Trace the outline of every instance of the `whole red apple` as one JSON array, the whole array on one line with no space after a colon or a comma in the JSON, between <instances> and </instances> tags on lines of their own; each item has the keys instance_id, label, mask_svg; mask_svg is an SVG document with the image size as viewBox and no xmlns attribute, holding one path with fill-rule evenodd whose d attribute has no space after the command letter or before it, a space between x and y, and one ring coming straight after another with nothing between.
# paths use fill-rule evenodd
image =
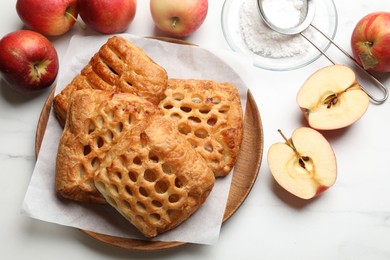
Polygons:
<instances>
[{"instance_id":1,"label":"whole red apple","mask_svg":"<svg viewBox=\"0 0 390 260\"><path fill-rule=\"evenodd\" d=\"M356 25L353 31L351 39L351 45L354 56L358 63L362 65L364 69L383 72L390 72L390 12L374 12L363 17Z\"/></svg>"},{"instance_id":2,"label":"whole red apple","mask_svg":"<svg viewBox=\"0 0 390 260\"><path fill-rule=\"evenodd\" d=\"M106 34L111 34L124 32L132 21L136 13L137 1L135 0L78 0L78 7L80 16L87 26L98 32Z\"/></svg>"},{"instance_id":3,"label":"whole red apple","mask_svg":"<svg viewBox=\"0 0 390 260\"><path fill-rule=\"evenodd\" d=\"M0 71L3 78L12 88L25 93L43 89L49 87L54 81L57 75L59 66L57 53L54 47L46 37L39 33L28 30L18 30L4 36L0 41Z\"/></svg>"},{"instance_id":4,"label":"whole red apple","mask_svg":"<svg viewBox=\"0 0 390 260\"><path fill-rule=\"evenodd\" d=\"M16 5L16 9L19 16L23 22L34 30L46 35L55 36L61 35L69 31L75 22L78 16L77 5L77 0L44 0L46 1L38 0L17 0Z\"/></svg>"},{"instance_id":5,"label":"whole red apple","mask_svg":"<svg viewBox=\"0 0 390 260\"><path fill-rule=\"evenodd\" d=\"M153 20L156 26L161 30L173 36L183 37L188 36L193 33L201 26L205 19L207 15L208 9L208 0L150 0L150 9Z\"/></svg>"}]
</instances>

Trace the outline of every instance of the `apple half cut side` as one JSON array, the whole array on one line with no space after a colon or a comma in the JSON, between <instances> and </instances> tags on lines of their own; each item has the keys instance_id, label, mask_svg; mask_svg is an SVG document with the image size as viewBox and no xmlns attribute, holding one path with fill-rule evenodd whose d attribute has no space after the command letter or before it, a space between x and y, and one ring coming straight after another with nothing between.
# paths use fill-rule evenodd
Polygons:
<instances>
[{"instance_id":1,"label":"apple half cut side","mask_svg":"<svg viewBox=\"0 0 390 260\"><path fill-rule=\"evenodd\" d=\"M360 119L368 108L369 102L369 97L362 89L356 79L355 72L349 67L342 65L332 65L321 69L312 74L304 83L298 92L296 100L299 106L304 113L309 125L313 128L320 130L329 130L347 127Z\"/></svg>"},{"instance_id":2,"label":"apple half cut side","mask_svg":"<svg viewBox=\"0 0 390 260\"><path fill-rule=\"evenodd\" d=\"M292 137L288 139L279 131L285 140L285 142L280 142L272 144L269 149L267 156L268 164L271 174L279 185L292 194L303 199L310 199L322 193L335 183L337 175L337 165L335 155L331 146L322 134L312 128L304 127L300 127L293 132Z\"/></svg>"}]
</instances>

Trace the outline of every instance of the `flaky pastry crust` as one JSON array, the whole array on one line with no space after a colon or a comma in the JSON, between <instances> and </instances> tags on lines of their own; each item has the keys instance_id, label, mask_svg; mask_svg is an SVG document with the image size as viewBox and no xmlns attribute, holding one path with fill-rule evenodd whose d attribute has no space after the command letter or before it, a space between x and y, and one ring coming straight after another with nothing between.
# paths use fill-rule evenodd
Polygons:
<instances>
[{"instance_id":1,"label":"flaky pastry crust","mask_svg":"<svg viewBox=\"0 0 390 260\"><path fill-rule=\"evenodd\" d=\"M95 172L99 167L106 154L122 137L130 128L133 128L145 121L153 114L158 114L162 112L153 104L132 94L126 93L112 93L91 89L77 90L71 99L65 127L59 143L58 151L56 161L56 169L55 188L58 194L66 198L78 201L100 203L106 203L105 199L96 188L93 180Z\"/></svg>"},{"instance_id":2,"label":"flaky pastry crust","mask_svg":"<svg viewBox=\"0 0 390 260\"><path fill-rule=\"evenodd\" d=\"M112 92L122 92L131 93L144 98L152 103L157 105L167 85L167 71L156 63L141 49L120 36L113 36L105 43L76 77L58 94L54 97L53 104L54 110L58 120L62 126L64 125L68 108L69 99L75 90L86 89L97 89Z\"/></svg>"},{"instance_id":3,"label":"flaky pastry crust","mask_svg":"<svg viewBox=\"0 0 390 260\"><path fill-rule=\"evenodd\" d=\"M159 105L160 108L164 111L165 117L171 119L181 134L190 142L206 161L209 167L214 173L216 177L225 176L229 173L236 162L243 136L242 113L241 101L236 87L228 83L209 80L185 79L169 79L167 88Z\"/></svg>"},{"instance_id":4,"label":"flaky pastry crust","mask_svg":"<svg viewBox=\"0 0 390 260\"><path fill-rule=\"evenodd\" d=\"M214 185L214 175L204 160L175 128L170 121L161 116L156 116L142 126L146 128L134 128L126 134L122 141L110 150L95 176L95 185L111 205L115 208L147 237L152 237L176 227L197 210L205 201Z\"/></svg>"}]
</instances>

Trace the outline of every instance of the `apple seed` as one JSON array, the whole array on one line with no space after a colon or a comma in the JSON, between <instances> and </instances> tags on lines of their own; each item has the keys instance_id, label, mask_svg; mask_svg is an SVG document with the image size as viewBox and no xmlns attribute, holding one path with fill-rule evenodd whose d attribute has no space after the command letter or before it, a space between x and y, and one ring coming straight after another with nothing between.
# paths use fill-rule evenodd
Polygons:
<instances>
[{"instance_id":1,"label":"apple seed","mask_svg":"<svg viewBox=\"0 0 390 260\"><path fill-rule=\"evenodd\" d=\"M299 164L302 168L306 169L306 165L305 162L307 162L311 159L307 156L301 156L299 159Z\"/></svg>"},{"instance_id":2,"label":"apple seed","mask_svg":"<svg viewBox=\"0 0 390 260\"><path fill-rule=\"evenodd\" d=\"M342 91L337 93L333 93L329 95L324 99L323 104L327 105L327 107L328 109L337 104L338 100L338 96L348 91L355 86L359 85L358 84L356 80L355 82L350 85L349 87Z\"/></svg>"},{"instance_id":3,"label":"apple seed","mask_svg":"<svg viewBox=\"0 0 390 260\"><path fill-rule=\"evenodd\" d=\"M329 95L326 99L325 97L324 104L327 105L328 110L330 108L337 103L338 99L337 98L337 94L334 93L334 94Z\"/></svg>"},{"instance_id":4,"label":"apple seed","mask_svg":"<svg viewBox=\"0 0 390 260\"><path fill-rule=\"evenodd\" d=\"M278 131L286 142L287 145L294 151L298 158L298 162L301 167L305 169L306 169L306 163L304 162L309 162L310 160L311 159L307 156L301 156L300 154L295 147L291 139L287 139L280 129L278 129Z\"/></svg>"}]
</instances>

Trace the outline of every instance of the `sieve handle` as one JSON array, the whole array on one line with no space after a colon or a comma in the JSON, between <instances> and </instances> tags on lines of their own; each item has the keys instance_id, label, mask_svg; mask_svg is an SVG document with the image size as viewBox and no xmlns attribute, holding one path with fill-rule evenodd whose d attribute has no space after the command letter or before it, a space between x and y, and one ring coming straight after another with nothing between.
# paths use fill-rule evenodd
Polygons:
<instances>
[{"instance_id":1,"label":"sieve handle","mask_svg":"<svg viewBox=\"0 0 390 260\"><path fill-rule=\"evenodd\" d=\"M345 55L353 61L358 67L359 68L376 84L383 93L384 97L380 99L374 97L374 96L361 86L363 90L375 103L380 104L384 103L387 99L389 94L387 88L377 79L368 71L363 68L351 55L338 45L329 37L319 29L315 26L312 24L309 25L312 27L320 33L330 42L336 47ZM320 48L311 40L303 33L301 31L301 36L303 37L309 42L328 59L331 63L336 64L334 60L332 59Z\"/></svg>"}]
</instances>

